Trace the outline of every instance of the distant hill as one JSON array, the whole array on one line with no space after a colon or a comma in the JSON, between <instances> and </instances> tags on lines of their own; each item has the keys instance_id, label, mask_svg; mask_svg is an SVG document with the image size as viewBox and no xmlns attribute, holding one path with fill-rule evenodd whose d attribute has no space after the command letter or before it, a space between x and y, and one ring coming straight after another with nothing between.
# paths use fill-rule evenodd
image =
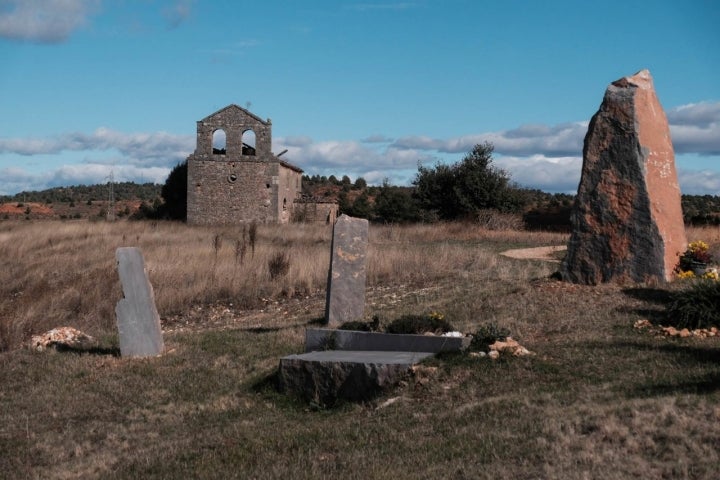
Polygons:
<instances>
[{"instance_id":1,"label":"distant hill","mask_svg":"<svg viewBox=\"0 0 720 480\"><path fill-rule=\"evenodd\" d=\"M110 208L110 194L109 183L98 185L83 185L53 188L40 191L26 191L10 196L0 196L0 220L23 218L30 219L40 219L57 218L61 219L102 218L106 217ZM161 185L150 183L138 184L131 182L113 183L114 209L114 214L119 217L129 216L136 212L143 203L154 204L160 202Z\"/></svg>"}]
</instances>

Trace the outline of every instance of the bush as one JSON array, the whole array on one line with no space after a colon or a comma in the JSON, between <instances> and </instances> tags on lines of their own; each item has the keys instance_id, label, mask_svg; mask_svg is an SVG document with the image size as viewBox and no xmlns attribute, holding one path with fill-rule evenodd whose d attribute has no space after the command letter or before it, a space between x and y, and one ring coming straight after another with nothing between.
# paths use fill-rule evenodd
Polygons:
<instances>
[{"instance_id":1,"label":"bush","mask_svg":"<svg viewBox=\"0 0 720 480\"><path fill-rule=\"evenodd\" d=\"M288 273L290 265L290 257L284 252L277 252L272 256L268 262L268 266L271 280L284 276Z\"/></svg>"},{"instance_id":2,"label":"bush","mask_svg":"<svg viewBox=\"0 0 720 480\"><path fill-rule=\"evenodd\" d=\"M489 351L489 346L498 341L505 341L510 334L509 330L500 327L493 323L489 323L481 326L477 331L472 334L472 339L469 348L472 351Z\"/></svg>"},{"instance_id":3,"label":"bush","mask_svg":"<svg viewBox=\"0 0 720 480\"><path fill-rule=\"evenodd\" d=\"M429 315L414 315L412 314L404 315L390 323L386 329L386 333L401 334L442 333L449 332L455 330L453 326L446 321L441 315L433 313Z\"/></svg>"},{"instance_id":4,"label":"bush","mask_svg":"<svg viewBox=\"0 0 720 480\"><path fill-rule=\"evenodd\" d=\"M670 323L677 328L699 329L698 328L720 327L720 286L720 281L710 280L698 280L690 288L674 293L666 311Z\"/></svg>"}]
</instances>

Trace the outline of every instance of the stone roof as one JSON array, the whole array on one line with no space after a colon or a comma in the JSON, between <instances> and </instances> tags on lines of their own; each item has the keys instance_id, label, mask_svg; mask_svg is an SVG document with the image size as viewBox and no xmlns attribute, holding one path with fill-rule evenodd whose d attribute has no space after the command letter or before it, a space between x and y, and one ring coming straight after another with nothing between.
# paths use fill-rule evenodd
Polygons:
<instances>
[{"instance_id":1,"label":"stone roof","mask_svg":"<svg viewBox=\"0 0 720 480\"><path fill-rule=\"evenodd\" d=\"M271 123L270 119L264 120L259 117L248 110L239 106L235 104L231 104L205 117L200 121L204 121L211 120L215 116L227 110L234 109L238 109L247 115L262 123L266 125L270 125Z\"/></svg>"}]
</instances>

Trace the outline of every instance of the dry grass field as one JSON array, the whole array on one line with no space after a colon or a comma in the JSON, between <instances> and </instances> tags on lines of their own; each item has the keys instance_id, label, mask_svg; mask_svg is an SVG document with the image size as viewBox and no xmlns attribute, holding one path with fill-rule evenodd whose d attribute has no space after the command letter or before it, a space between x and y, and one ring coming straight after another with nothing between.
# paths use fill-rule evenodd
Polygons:
<instances>
[{"instance_id":1,"label":"dry grass field","mask_svg":"<svg viewBox=\"0 0 720 480\"><path fill-rule=\"evenodd\" d=\"M494 360L458 355L432 359L400 387L366 404L344 404L329 410L316 409L279 394L270 385L281 355L302 351L303 329L323 315L325 286L329 257L330 227L313 225L259 226L254 243L243 228L195 228L173 223L4 221L0 229L0 478L569 478L716 478L720 459L720 339L658 337L632 327L638 319L662 320L667 291L681 286L673 285L608 285L589 287L566 284L549 279L558 264L498 255L509 248L563 245L568 238L560 234L486 230L470 224L371 227L366 312L386 322L402 314L439 311L458 329L469 332L490 321L509 329L535 356ZM143 251L162 320L167 353L152 359L123 359L111 354L118 347L113 310L121 294L113 254L118 246L139 246ZM98 338L105 349L96 354L33 351L20 347L33 335L61 325L72 326ZM719 229L692 229L688 236L720 248ZM271 279L269 262L281 255L288 268Z\"/></svg>"}]
</instances>

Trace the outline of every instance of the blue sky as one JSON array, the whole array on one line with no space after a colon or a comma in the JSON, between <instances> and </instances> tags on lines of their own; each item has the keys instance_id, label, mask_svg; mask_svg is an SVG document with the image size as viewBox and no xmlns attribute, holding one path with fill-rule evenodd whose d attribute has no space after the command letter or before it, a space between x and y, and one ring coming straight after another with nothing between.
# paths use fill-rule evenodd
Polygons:
<instances>
[{"instance_id":1,"label":"blue sky","mask_svg":"<svg viewBox=\"0 0 720 480\"><path fill-rule=\"evenodd\" d=\"M572 192L577 188L582 162L582 142L590 119L597 110L609 83L648 68L669 120L682 193L720 195L720 3L714 0L533 1L425 0L289 1L131 0L0 0L0 195L64 185L106 183L111 171L117 181L163 182L171 168L195 149L196 121L229 104L236 103L273 122L273 149L310 174L362 176L371 183L410 184L420 164L458 161L474 144L489 141L495 145L495 163L521 185L553 192Z\"/></svg>"}]
</instances>

